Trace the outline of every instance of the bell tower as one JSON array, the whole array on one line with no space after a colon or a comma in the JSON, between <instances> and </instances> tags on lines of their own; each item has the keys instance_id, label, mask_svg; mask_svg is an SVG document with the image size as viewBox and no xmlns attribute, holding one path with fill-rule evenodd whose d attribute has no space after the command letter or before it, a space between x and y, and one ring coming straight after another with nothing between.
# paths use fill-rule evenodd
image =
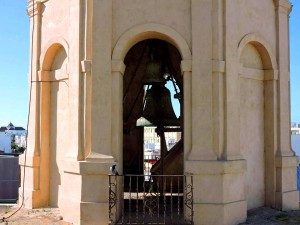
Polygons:
<instances>
[{"instance_id":1,"label":"bell tower","mask_svg":"<svg viewBox=\"0 0 300 225\"><path fill-rule=\"evenodd\" d=\"M160 139L161 158L150 172L156 174L190 176L193 180L193 196L191 200L193 223L210 225L237 224L246 220L248 210L262 206L267 206L283 210L293 210L299 208L296 178L297 157L290 147L289 50L289 14L292 8L289 0L253 0L249 1L197 0L93 0L28 0L28 14L30 21L32 51L30 71L31 97L27 158L20 156L20 165L26 168L25 192L24 196L25 206L35 208L47 206L59 207L65 220L77 224L107 224L112 215L116 220L121 219L126 179L119 184L113 196L109 179L110 168L115 164L120 178L130 174L143 176L144 169L143 158L144 126L155 126ZM181 132L181 140L168 152L165 146L164 133L170 131ZM172 104L175 100L179 102L180 115L176 117ZM113 216L110 212L111 198L117 209Z\"/></svg>"}]
</instances>

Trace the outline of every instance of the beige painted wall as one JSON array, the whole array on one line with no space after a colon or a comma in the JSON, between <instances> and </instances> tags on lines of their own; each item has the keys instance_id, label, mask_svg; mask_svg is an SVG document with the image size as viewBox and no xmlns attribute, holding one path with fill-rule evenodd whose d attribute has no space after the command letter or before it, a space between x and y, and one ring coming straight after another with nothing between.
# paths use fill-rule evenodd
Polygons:
<instances>
[{"instance_id":1,"label":"beige painted wall","mask_svg":"<svg viewBox=\"0 0 300 225\"><path fill-rule=\"evenodd\" d=\"M237 30L238 36L243 36L246 34L254 32L259 32L269 43L272 47L272 51L275 52L276 42L276 38L274 38L276 35L276 26L274 26L276 19L276 14L273 0L253 0L249 1L245 0L236 0L237 8L237 13L238 17L237 19L238 25Z\"/></svg>"}]
</instances>

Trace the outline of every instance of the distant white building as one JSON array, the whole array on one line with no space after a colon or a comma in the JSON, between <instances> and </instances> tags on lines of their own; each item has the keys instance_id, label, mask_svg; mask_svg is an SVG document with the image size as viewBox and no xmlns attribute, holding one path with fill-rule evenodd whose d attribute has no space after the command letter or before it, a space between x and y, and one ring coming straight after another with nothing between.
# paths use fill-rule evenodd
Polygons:
<instances>
[{"instance_id":1,"label":"distant white building","mask_svg":"<svg viewBox=\"0 0 300 225\"><path fill-rule=\"evenodd\" d=\"M26 133L24 133L20 135L16 135L15 138L15 144L20 147L24 147L25 149L26 145Z\"/></svg>"},{"instance_id":2,"label":"distant white building","mask_svg":"<svg viewBox=\"0 0 300 225\"><path fill-rule=\"evenodd\" d=\"M300 124L295 122L292 122L291 125L291 134L300 134Z\"/></svg>"},{"instance_id":3,"label":"distant white building","mask_svg":"<svg viewBox=\"0 0 300 225\"><path fill-rule=\"evenodd\" d=\"M160 138L155 131L156 127L144 127L144 149L147 150L160 150ZM181 132L165 132L165 138L168 150L174 146L181 138Z\"/></svg>"},{"instance_id":4,"label":"distant white building","mask_svg":"<svg viewBox=\"0 0 300 225\"><path fill-rule=\"evenodd\" d=\"M0 127L0 151L2 151L5 153L12 153L12 149L11 146L12 138L19 137L21 138L18 139L23 139L20 137L25 136L26 134L26 130L22 127L17 127L15 126L11 123L10 123L6 126L4 126ZM26 145L26 141L25 144L25 145L19 147L23 147Z\"/></svg>"}]
</instances>

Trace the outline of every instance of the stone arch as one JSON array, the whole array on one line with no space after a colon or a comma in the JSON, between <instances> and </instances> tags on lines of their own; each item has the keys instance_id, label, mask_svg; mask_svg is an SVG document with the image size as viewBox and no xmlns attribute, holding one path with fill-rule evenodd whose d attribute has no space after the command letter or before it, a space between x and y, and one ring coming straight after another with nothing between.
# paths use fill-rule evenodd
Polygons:
<instances>
[{"instance_id":1,"label":"stone arch","mask_svg":"<svg viewBox=\"0 0 300 225\"><path fill-rule=\"evenodd\" d=\"M186 41L178 32L171 28L167 26L159 24L151 23L146 24L138 25L132 28L127 31L120 37L115 46L113 51L112 58L114 60L124 60L125 56L131 47L137 43L143 40L152 38L160 39L165 41L173 45L178 49L181 54L183 60L187 60L191 59L192 55L189 47Z\"/></svg>"},{"instance_id":2,"label":"stone arch","mask_svg":"<svg viewBox=\"0 0 300 225\"><path fill-rule=\"evenodd\" d=\"M186 87L190 87L192 66L191 62L192 56L190 48L185 39L175 30L170 27L164 25L153 23L148 23L146 24L138 25L133 27L127 31L119 38L114 47L112 54L112 64L113 86L120 87L116 92L112 101L113 109L119 116L119 118L115 118L112 128L113 132L112 136L116 137L121 136L117 141L113 141L113 151L112 153L115 159L119 164L118 168L122 168L122 164L123 158L122 154L123 148L123 144L121 140L123 140L123 134L119 131L123 131L123 124L121 115L123 111L122 101L121 101L123 94L123 77L125 69L124 59L129 50L136 44L147 39L160 39L174 46L179 52L182 58L181 65L181 71L183 75L184 85L184 100L186 103L183 110L184 115L184 139L186 144L184 144L184 153L190 151L191 145L191 140L189 140L191 136L191 116L190 112L191 96L191 89Z\"/></svg>"},{"instance_id":3,"label":"stone arch","mask_svg":"<svg viewBox=\"0 0 300 225\"><path fill-rule=\"evenodd\" d=\"M276 101L276 80L278 79L277 64L276 58L269 43L258 33L252 33L246 35L240 42L238 48L238 56L241 64L239 84L240 86L240 130L243 131L240 135L241 151L247 161L247 176L246 180L248 209L264 205L272 207L275 207L275 188L276 178L275 174L276 136ZM263 173L258 171L264 171Z\"/></svg>"},{"instance_id":4,"label":"stone arch","mask_svg":"<svg viewBox=\"0 0 300 225\"><path fill-rule=\"evenodd\" d=\"M264 69L270 69L277 70L277 62L276 57L272 50L271 45L258 33L252 33L245 35L240 42L238 46L238 57L240 60L242 52L245 48L246 45L249 44L253 45L260 54L261 57L264 64Z\"/></svg>"},{"instance_id":5,"label":"stone arch","mask_svg":"<svg viewBox=\"0 0 300 225\"><path fill-rule=\"evenodd\" d=\"M41 172L40 176L46 178L41 180L40 188L44 198L48 205L57 207L60 206L60 192L62 192L63 185L62 184L63 180L61 177L63 176L62 159L67 146L65 144L69 130L69 124L68 120L69 108L68 104L69 100L68 77L67 67L68 63L68 46L66 41L61 38L52 38L45 46L41 54L40 59L41 70L39 75L40 87L40 106L41 104L40 119L41 123L40 125L41 133L40 131L41 152L40 156L41 160Z\"/></svg>"},{"instance_id":6,"label":"stone arch","mask_svg":"<svg viewBox=\"0 0 300 225\"><path fill-rule=\"evenodd\" d=\"M50 71L51 69L51 67L55 57L56 56L58 51L62 48L65 50L67 57L67 62L69 58L69 48L68 44L66 40L60 37L56 37L51 39L50 39L45 45L40 57L41 66L41 70L44 71Z\"/></svg>"}]
</instances>

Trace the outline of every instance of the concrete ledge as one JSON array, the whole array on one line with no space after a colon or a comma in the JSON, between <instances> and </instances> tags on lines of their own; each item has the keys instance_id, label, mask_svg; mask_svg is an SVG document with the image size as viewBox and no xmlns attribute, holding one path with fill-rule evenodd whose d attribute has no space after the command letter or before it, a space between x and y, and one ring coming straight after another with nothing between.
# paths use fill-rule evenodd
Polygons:
<instances>
[{"instance_id":1,"label":"concrete ledge","mask_svg":"<svg viewBox=\"0 0 300 225\"><path fill-rule=\"evenodd\" d=\"M110 160L105 162L87 161L79 161L65 160L64 163L64 172L69 173L92 175L108 175L110 172L110 166L114 165L112 164L116 164L114 161Z\"/></svg>"}]
</instances>

